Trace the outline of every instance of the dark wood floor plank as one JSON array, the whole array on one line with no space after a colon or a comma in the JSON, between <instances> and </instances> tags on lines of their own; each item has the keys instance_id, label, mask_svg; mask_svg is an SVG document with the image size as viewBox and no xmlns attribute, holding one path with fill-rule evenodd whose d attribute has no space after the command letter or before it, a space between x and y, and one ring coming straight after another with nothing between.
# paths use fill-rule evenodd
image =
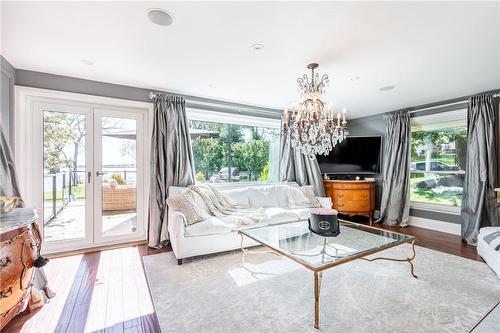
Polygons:
<instances>
[{"instance_id":1,"label":"dark wood floor plank","mask_svg":"<svg viewBox=\"0 0 500 333\"><path fill-rule=\"evenodd\" d=\"M123 278L122 271L123 261L123 255L124 249L119 249L115 250L107 251L109 255L108 259L110 262L107 279L109 284L108 291L108 301L106 305L106 316L105 333L122 333L124 329L124 323L123 308L124 304L123 287Z\"/></svg>"},{"instance_id":2,"label":"dark wood floor plank","mask_svg":"<svg viewBox=\"0 0 500 333\"><path fill-rule=\"evenodd\" d=\"M138 272L142 272L142 264L139 252L136 247L132 247L124 249L124 253L122 257L122 265L123 287L122 292L124 296L125 300L123 308L123 316L125 320L124 325L125 331L135 331L130 329L139 326L137 330L141 331L140 306L140 297L145 295L139 295L139 291L136 285L136 276Z\"/></svg>"},{"instance_id":3,"label":"dark wood floor plank","mask_svg":"<svg viewBox=\"0 0 500 333\"><path fill-rule=\"evenodd\" d=\"M107 250L100 253L99 267L96 270L96 274L92 296L91 303L87 317L85 331L88 332L104 332L106 325L106 309L108 301L108 289L111 282L109 280L110 261L109 259L110 255Z\"/></svg>"},{"instance_id":4,"label":"dark wood floor plank","mask_svg":"<svg viewBox=\"0 0 500 333\"><path fill-rule=\"evenodd\" d=\"M98 269L100 260L100 252L85 254L83 259L86 261L89 268L84 276L82 276L82 283L77 297L76 304L69 322L67 332L84 332L89 311Z\"/></svg>"}]
</instances>

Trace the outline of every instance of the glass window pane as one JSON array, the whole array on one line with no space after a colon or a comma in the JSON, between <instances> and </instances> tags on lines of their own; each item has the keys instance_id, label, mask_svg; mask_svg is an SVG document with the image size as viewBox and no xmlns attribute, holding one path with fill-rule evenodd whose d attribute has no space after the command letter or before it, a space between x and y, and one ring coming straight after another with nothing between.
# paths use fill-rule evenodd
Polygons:
<instances>
[{"instance_id":1,"label":"glass window pane","mask_svg":"<svg viewBox=\"0 0 500 333\"><path fill-rule=\"evenodd\" d=\"M260 181L265 182L276 181L278 177L277 167L278 163L279 141L279 129L268 128L192 120L189 123L197 182L237 182Z\"/></svg>"},{"instance_id":2,"label":"glass window pane","mask_svg":"<svg viewBox=\"0 0 500 333\"><path fill-rule=\"evenodd\" d=\"M451 121L412 126L411 141L411 201L434 203L455 206L460 206L463 188L466 157L467 135L466 119L457 119Z\"/></svg>"},{"instance_id":3,"label":"glass window pane","mask_svg":"<svg viewBox=\"0 0 500 333\"><path fill-rule=\"evenodd\" d=\"M412 173L410 178L411 190L411 201L441 204L453 206L460 206L461 204L464 181L465 174L440 174L431 172L429 173Z\"/></svg>"},{"instance_id":4,"label":"glass window pane","mask_svg":"<svg viewBox=\"0 0 500 333\"><path fill-rule=\"evenodd\" d=\"M86 116L81 114L65 112L43 111L43 161L44 165L43 196L44 241L48 242L82 238L85 238L86 198L85 194L86 178L85 158L86 130Z\"/></svg>"},{"instance_id":5,"label":"glass window pane","mask_svg":"<svg viewBox=\"0 0 500 333\"><path fill-rule=\"evenodd\" d=\"M113 236L127 234L131 234L137 231L137 160L136 156L137 146L137 125L135 119L129 119L109 117L102 117L102 152L101 181L102 225L102 232L104 236Z\"/></svg>"}]
</instances>

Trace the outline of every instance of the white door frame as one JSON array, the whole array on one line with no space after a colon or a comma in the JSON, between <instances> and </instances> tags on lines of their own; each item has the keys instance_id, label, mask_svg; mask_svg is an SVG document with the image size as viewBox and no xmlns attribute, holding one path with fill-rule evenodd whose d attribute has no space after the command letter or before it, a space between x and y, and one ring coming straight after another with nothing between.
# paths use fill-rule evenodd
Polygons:
<instances>
[{"instance_id":1,"label":"white door frame","mask_svg":"<svg viewBox=\"0 0 500 333\"><path fill-rule=\"evenodd\" d=\"M146 145L144 143L146 139L144 133L146 131L144 121L145 113L137 112L123 109L117 110L99 108L94 110L94 157L93 176L95 189L94 192L94 242L97 244L103 244L111 242L122 242L133 241L139 239L145 239L145 232L146 228L144 225L147 219L146 211L147 207L147 203L139 200L147 196L144 190L145 186L137 186L137 204L136 209L137 229L136 233L111 236L104 236L102 233L103 228L102 217L102 196L101 177L95 174L102 168L102 136L101 121L102 117L110 117L136 120L136 144L137 148L136 163L136 175L138 184L146 184L146 179L145 174L147 174L145 166L144 153Z\"/></svg>"},{"instance_id":2,"label":"white door frame","mask_svg":"<svg viewBox=\"0 0 500 333\"><path fill-rule=\"evenodd\" d=\"M15 140L15 153L16 169L18 174L20 190L26 207L35 207L42 216L43 207L41 194L43 190L43 144L40 139L43 134L40 105L48 105L55 107L68 106L77 110L89 109L122 110L142 114L144 127L142 140L144 147L149 147L152 130L152 121L153 105L149 103L73 93L19 86L15 86L15 106L16 112L14 116ZM144 208L142 224L143 228L137 233L136 238L118 240L111 237L104 239L98 243L94 242L90 244L86 242L78 243L73 242L69 245L61 243L56 245L42 244L42 253L53 253L115 244L119 242L138 241L146 240L148 196L149 190L149 172L143 172L144 192L142 196L138 196L138 200L142 200L142 204ZM144 171L149 170L150 150L145 148L142 167ZM37 222L43 234L43 221L40 217ZM88 170L94 173L93 166ZM88 123L89 127L94 125ZM93 212L88 216L93 216Z\"/></svg>"},{"instance_id":3,"label":"white door frame","mask_svg":"<svg viewBox=\"0 0 500 333\"><path fill-rule=\"evenodd\" d=\"M44 174L43 155L44 146L43 137L43 115L44 111L84 114L86 116L85 135L85 172L92 172L93 139L92 108L72 105L55 104L44 102L35 102L33 112L34 121L33 134L34 139L32 148L34 152L40 152L32 154L32 162L31 167L33 179L32 184L32 192L40 194L33 196L35 207L40 207L39 213L40 217L38 222L43 239L44 233L43 220L44 222L43 199ZM93 187L93 180L89 183L85 182L85 196L86 200L85 211L85 221L84 219L85 230L84 239L69 239L54 241L45 244L45 250L48 252L54 252L61 248L66 249L73 246L79 248L92 246L93 240L93 230L92 221L93 207L92 203ZM84 179L88 180L86 174Z\"/></svg>"}]
</instances>

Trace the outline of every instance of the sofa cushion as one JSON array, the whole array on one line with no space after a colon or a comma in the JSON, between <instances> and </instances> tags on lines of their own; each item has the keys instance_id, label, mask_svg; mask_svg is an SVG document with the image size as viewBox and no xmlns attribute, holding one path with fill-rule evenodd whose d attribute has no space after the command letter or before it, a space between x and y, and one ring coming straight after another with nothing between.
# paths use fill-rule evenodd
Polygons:
<instances>
[{"instance_id":1,"label":"sofa cushion","mask_svg":"<svg viewBox=\"0 0 500 333\"><path fill-rule=\"evenodd\" d=\"M291 212L297 216L298 220L305 220L309 218L311 213L311 212L310 208L297 208L295 209L291 209L290 212Z\"/></svg>"},{"instance_id":2,"label":"sofa cushion","mask_svg":"<svg viewBox=\"0 0 500 333\"><path fill-rule=\"evenodd\" d=\"M198 236L218 234L228 233L232 231L231 225L225 223L216 217L213 216L194 224L190 225L185 228L185 236L189 237Z\"/></svg>"},{"instance_id":3,"label":"sofa cushion","mask_svg":"<svg viewBox=\"0 0 500 333\"><path fill-rule=\"evenodd\" d=\"M222 193L240 206L244 208L249 208L250 206L248 190L248 188L244 188L240 189L236 189L219 191Z\"/></svg>"},{"instance_id":4,"label":"sofa cushion","mask_svg":"<svg viewBox=\"0 0 500 333\"><path fill-rule=\"evenodd\" d=\"M288 206L288 200L287 189L290 185L271 185L273 186L268 186L270 187L270 191L274 194L277 199L278 203L278 207L287 208Z\"/></svg>"},{"instance_id":5,"label":"sofa cushion","mask_svg":"<svg viewBox=\"0 0 500 333\"><path fill-rule=\"evenodd\" d=\"M186 219L187 225L191 225L197 223L210 217L210 214L204 210L197 204L192 191L189 191L184 194L179 196L171 196L166 199L167 203L170 209L178 210L185 215Z\"/></svg>"},{"instance_id":6,"label":"sofa cushion","mask_svg":"<svg viewBox=\"0 0 500 333\"><path fill-rule=\"evenodd\" d=\"M294 212L288 209L277 207L266 208L265 213L266 217L265 221L269 222L269 224L276 224L288 222L294 222L299 220L299 216Z\"/></svg>"},{"instance_id":7,"label":"sofa cushion","mask_svg":"<svg viewBox=\"0 0 500 333\"><path fill-rule=\"evenodd\" d=\"M314 195L313 188L312 186L307 186L297 187L291 186L287 188L288 202L290 208L316 208L321 207L320 203Z\"/></svg>"},{"instance_id":8,"label":"sofa cushion","mask_svg":"<svg viewBox=\"0 0 500 333\"><path fill-rule=\"evenodd\" d=\"M248 191L248 196L250 204L250 207L255 208L275 207L279 207L279 202L275 192L269 187L249 187L247 191Z\"/></svg>"}]
</instances>

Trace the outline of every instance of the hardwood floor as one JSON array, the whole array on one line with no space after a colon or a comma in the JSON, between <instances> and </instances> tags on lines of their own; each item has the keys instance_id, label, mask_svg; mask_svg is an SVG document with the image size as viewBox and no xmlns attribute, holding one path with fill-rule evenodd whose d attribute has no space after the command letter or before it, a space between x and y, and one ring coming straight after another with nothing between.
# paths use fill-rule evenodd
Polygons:
<instances>
[{"instance_id":1,"label":"hardwood floor","mask_svg":"<svg viewBox=\"0 0 500 333\"><path fill-rule=\"evenodd\" d=\"M170 249L152 250L145 245L135 246L52 259L46 267L45 271L49 279L51 288L57 293L56 297L40 309L31 313L24 313L16 317L2 332L6 333L19 332L139 332L151 333L159 332L159 326L145 277L142 257L171 250ZM467 258L482 261L475 248L464 243L459 236L413 227L401 228L375 225L380 228L415 235L418 239L418 245L432 249Z\"/></svg>"},{"instance_id":2,"label":"hardwood floor","mask_svg":"<svg viewBox=\"0 0 500 333\"><path fill-rule=\"evenodd\" d=\"M142 257L171 250L167 249L156 250L149 248L145 245L136 246L51 259L44 270L50 282L50 286L57 295L45 306L30 313L26 312L18 316L1 331L5 333L16 332L127 332L159 332L159 326L154 310L143 268Z\"/></svg>"}]
</instances>

